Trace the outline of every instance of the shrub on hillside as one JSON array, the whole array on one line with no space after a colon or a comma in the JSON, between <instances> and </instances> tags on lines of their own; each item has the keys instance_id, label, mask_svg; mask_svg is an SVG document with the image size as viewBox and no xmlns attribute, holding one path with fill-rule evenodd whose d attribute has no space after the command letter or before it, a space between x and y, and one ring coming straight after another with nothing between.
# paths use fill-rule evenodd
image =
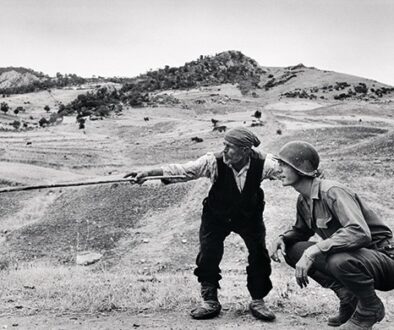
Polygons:
<instances>
[{"instance_id":1,"label":"shrub on hillside","mask_svg":"<svg viewBox=\"0 0 394 330\"><path fill-rule=\"evenodd\" d=\"M368 92L368 88L365 83L360 83L354 87L355 92L357 93L361 93L366 94Z\"/></svg>"},{"instance_id":2,"label":"shrub on hillside","mask_svg":"<svg viewBox=\"0 0 394 330\"><path fill-rule=\"evenodd\" d=\"M25 112L25 109L21 106L19 106L14 109L14 113L16 114L20 113Z\"/></svg>"},{"instance_id":3,"label":"shrub on hillside","mask_svg":"<svg viewBox=\"0 0 394 330\"><path fill-rule=\"evenodd\" d=\"M0 110L5 114L7 113L9 109L9 105L5 102L2 102L0 106Z\"/></svg>"},{"instance_id":4,"label":"shrub on hillside","mask_svg":"<svg viewBox=\"0 0 394 330\"><path fill-rule=\"evenodd\" d=\"M42 117L39 121L39 123L38 121L40 127L46 127L49 123L49 121L44 117Z\"/></svg>"},{"instance_id":5,"label":"shrub on hillside","mask_svg":"<svg viewBox=\"0 0 394 330\"><path fill-rule=\"evenodd\" d=\"M16 120L11 123L9 124L11 125L16 129L14 130L18 130L20 128L21 124L21 122Z\"/></svg>"}]
</instances>

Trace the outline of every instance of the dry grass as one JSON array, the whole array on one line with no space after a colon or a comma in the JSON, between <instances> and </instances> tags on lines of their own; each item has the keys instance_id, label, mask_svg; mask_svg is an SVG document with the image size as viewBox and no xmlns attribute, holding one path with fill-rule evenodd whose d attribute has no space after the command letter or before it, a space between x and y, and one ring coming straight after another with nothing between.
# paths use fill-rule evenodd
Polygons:
<instances>
[{"instance_id":1,"label":"dry grass","mask_svg":"<svg viewBox=\"0 0 394 330\"><path fill-rule=\"evenodd\" d=\"M54 266L50 264L35 263L19 265L17 270L8 270L0 273L0 278L3 288L1 295L1 307L2 313L11 313L17 310L24 314L33 314L37 312L53 312L63 314L108 312L118 310L136 313L143 311L156 312L171 311L176 310L185 312L192 308L199 299L198 285L190 271L179 271L175 273L162 272L146 269L139 271L124 268L120 271L113 272L109 269L101 268L94 271L81 267ZM266 300L275 311L284 311L302 316L319 314L323 311L322 315L326 316L335 309L333 296L329 294L323 294L322 289L315 284L311 284L311 288L307 291L309 302L316 296L315 304L305 305L306 291L301 292L297 287L290 271L281 265L273 277L275 287ZM249 297L245 285L245 273L240 269L236 270L225 267L223 271L225 275L220 293L220 299L225 309L238 313L246 313L249 301Z\"/></svg>"},{"instance_id":2,"label":"dry grass","mask_svg":"<svg viewBox=\"0 0 394 330\"><path fill-rule=\"evenodd\" d=\"M165 310L174 310L191 304L190 287L191 277L181 273L173 274L141 274L130 269L114 272L104 268L93 271L82 267L76 267L54 266L50 264L33 263L19 265L18 269L0 272L0 279L3 287L1 295L1 313L12 312L18 309L27 314L45 311L61 313L87 313L108 312L116 310L127 310L135 312L146 310L154 311Z\"/></svg>"}]
</instances>

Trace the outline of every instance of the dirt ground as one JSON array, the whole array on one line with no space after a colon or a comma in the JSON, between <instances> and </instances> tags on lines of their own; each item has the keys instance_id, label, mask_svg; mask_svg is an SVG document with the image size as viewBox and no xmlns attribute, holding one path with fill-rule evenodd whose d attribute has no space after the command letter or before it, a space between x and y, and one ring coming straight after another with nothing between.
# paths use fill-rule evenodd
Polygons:
<instances>
[{"instance_id":1,"label":"dirt ground","mask_svg":"<svg viewBox=\"0 0 394 330\"><path fill-rule=\"evenodd\" d=\"M225 311L217 318L210 320L192 320L186 312L176 313L145 314L135 315L131 315L126 313L106 315L106 314L65 316L59 315L39 315L22 317L14 316L6 316L0 318L0 327L3 329L39 329L68 330L87 329L107 330L145 329L242 329L290 330L321 329L336 329L325 325L324 321L320 320L319 325L314 318L307 318L281 313L276 313L277 319L273 322L265 322L257 320L249 314L230 314ZM385 320L374 327L377 330L393 330L393 322Z\"/></svg>"},{"instance_id":2,"label":"dirt ground","mask_svg":"<svg viewBox=\"0 0 394 330\"><path fill-rule=\"evenodd\" d=\"M393 177L394 171L393 110L390 104L348 103L326 103L287 101L268 104L260 98L242 98L236 90L226 85L220 92L242 100L228 106L213 104L195 105L190 109L166 107L131 109L118 116L101 121L88 121L85 130L79 130L73 118L66 118L62 125L20 133L0 132L0 186L37 184L105 178L120 178L131 170L154 167L164 163L188 161L210 151L220 151L224 132L212 131L212 117L228 128L241 125L249 127L262 138L262 151L276 152L285 142L295 139L302 139L313 143L321 153L323 166L328 177L342 180L361 193L394 230ZM209 188L209 181L201 181L164 186L157 182L136 186L122 184L45 190L0 195L0 250L12 261L36 263L42 261L74 267L76 253L85 249L103 253L102 261L115 272L124 269L141 268L141 274L165 266L168 274L191 273L198 247L197 233L202 200ZM328 306L329 311L311 312L308 297L299 291L293 292L285 307L278 307L282 292L275 291L269 301L275 308L277 319L274 323L265 323L255 320L247 310L247 302L240 308L232 308L226 300L223 304L224 310L218 319L197 322L188 316L189 303L171 311L158 309L135 312L132 306L132 296L122 312L96 313L92 314L82 310L65 313L58 310L27 312L7 306L8 296L0 297L0 328L39 329L250 329L325 329L326 317L336 306ZM282 189L279 182L263 182L267 203L265 218L268 244L280 233L293 223L296 194L288 189ZM244 277L245 260L238 260L233 256L245 256L245 251L236 238L229 237L223 262L225 274L236 274L227 283L228 287ZM387 311L385 320L374 329L394 329L394 299L388 294L383 294ZM292 271L282 266L273 265L273 285L292 279ZM212 90L173 93L192 105L194 99L207 98ZM319 303L320 288L313 288L310 298L313 303ZM252 115L257 109L262 111L261 125L250 127L257 121ZM196 136L204 139L200 144L191 139ZM35 303L33 293L24 297ZM332 298L322 297L323 302L332 303ZM191 293L196 300L198 295L196 290ZM17 296L19 288L11 293Z\"/></svg>"}]
</instances>

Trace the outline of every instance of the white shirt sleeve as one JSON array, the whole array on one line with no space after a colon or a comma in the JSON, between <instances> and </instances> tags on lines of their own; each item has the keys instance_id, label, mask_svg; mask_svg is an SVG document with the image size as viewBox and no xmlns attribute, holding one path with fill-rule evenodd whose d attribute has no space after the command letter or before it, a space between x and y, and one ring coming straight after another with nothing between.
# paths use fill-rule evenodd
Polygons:
<instances>
[{"instance_id":1,"label":"white shirt sleeve","mask_svg":"<svg viewBox=\"0 0 394 330\"><path fill-rule=\"evenodd\" d=\"M185 181L193 180L198 178L205 177L209 178L213 183L217 176L217 164L215 154L210 152L193 161L182 164L170 164L162 166L161 168L163 171L163 175L168 176L177 175L181 175L185 176Z\"/></svg>"},{"instance_id":2,"label":"white shirt sleeve","mask_svg":"<svg viewBox=\"0 0 394 330\"><path fill-rule=\"evenodd\" d=\"M274 180L279 179L279 166L278 162L274 157L272 154L267 153L265 159L263 171L262 180L267 179Z\"/></svg>"}]
</instances>

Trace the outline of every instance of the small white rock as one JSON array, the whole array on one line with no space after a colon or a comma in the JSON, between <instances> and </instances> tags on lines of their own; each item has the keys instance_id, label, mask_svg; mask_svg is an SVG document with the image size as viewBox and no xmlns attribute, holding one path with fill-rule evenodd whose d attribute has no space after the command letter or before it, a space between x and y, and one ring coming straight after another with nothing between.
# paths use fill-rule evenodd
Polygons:
<instances>
[{"instance_id":1,"label":"small white rock","mask_svg":"<svg viewBox=\"0 0 394 330\"><path fill-rule=\"evenodd\" d=\"M103 255L100 253L88 251L84 251L86 252L81 252L77 255L76 259L76 263L79 265L84 265L84 266L92 264L98 261L102 258Z\"/></svg>"}]
</instances>

